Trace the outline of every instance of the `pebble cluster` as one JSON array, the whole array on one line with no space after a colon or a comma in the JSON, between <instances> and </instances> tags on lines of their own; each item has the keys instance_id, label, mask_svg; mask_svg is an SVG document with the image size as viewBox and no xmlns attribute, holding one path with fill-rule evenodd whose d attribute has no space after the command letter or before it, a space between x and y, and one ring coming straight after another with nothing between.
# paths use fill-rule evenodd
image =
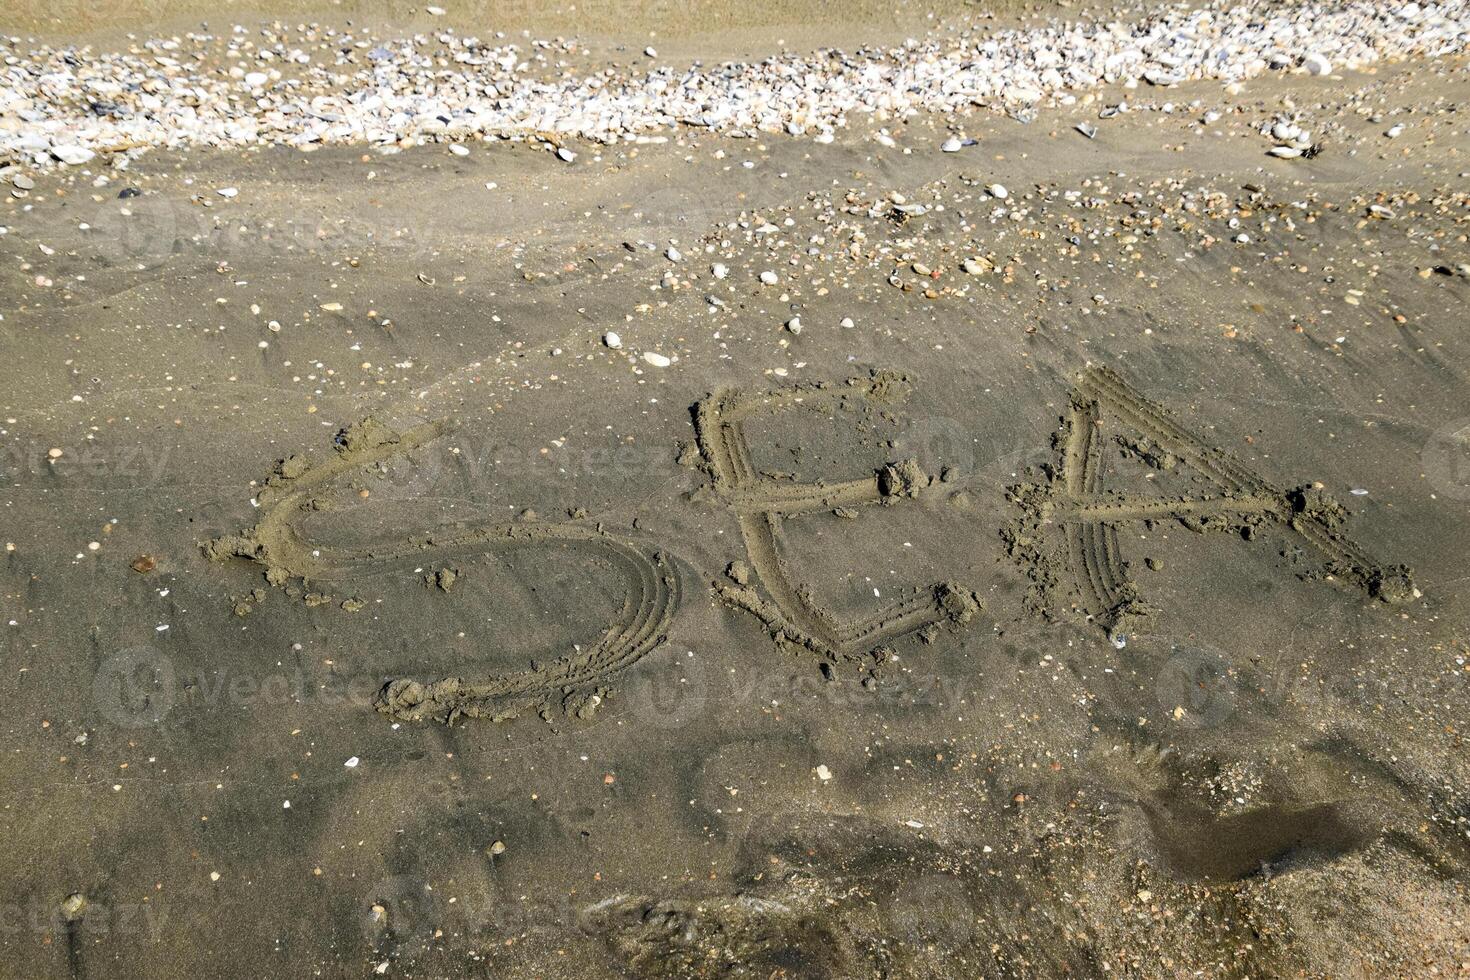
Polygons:
<instances>
[{"instance_id":1,"label":"pebble cluster","mask_svg":"<svg viewBox=\"0 0 1470 980\"><path fill-rule=\"evenodd\" d=\"M662 139L656 133L680 126L703 127L734 136L776 131L826 141L854 115L951 112L973 106L995 107L1023 117L1038 103L1072 101L1076 94L1106 84L1171 86L1190 79L1237 81L1278 69L1320 74L1359 68L1385 58L1452 55L1465 51L1470 33L1470 1L1422 4L1373 1L1280 6L1264 2L1170 10L1130 23L1069 23L1001 30L983 22L968 23L949 37L909 41L896 48L785 54L754 62L640 70L591 63L587 49L570 40L509 43L501 33L489 42L448 31L389 42L315 25L235 28L224 38L202 32L138 43L127 52L103 53L76 47L20 50L20 38L0 43L0 162L42 167L86 164L98 154L112 154L115 165L147 147L334 144L406 145L429 140L544 139L567 161L575 155L559 143L570 136L602 141Z\"/></svg>"}]
</instances>

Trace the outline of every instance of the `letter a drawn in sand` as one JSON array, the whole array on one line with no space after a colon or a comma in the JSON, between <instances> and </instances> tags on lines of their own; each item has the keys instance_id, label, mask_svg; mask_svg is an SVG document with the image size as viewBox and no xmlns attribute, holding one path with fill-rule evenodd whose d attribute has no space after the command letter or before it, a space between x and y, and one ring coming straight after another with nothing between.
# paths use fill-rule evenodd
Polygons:
<instances>
[{"instance_id":1,"label":"letter a drawn in sand","mask_svg":"<svg viewBox=\"0 0 1470 980\"><path fill-rule=\"evenodd\" d=\"M1348 582L1386 603L1408 602L1420 595L1405 566L1381 564L1343 533L1347 511L1318 486L1283 490L1268 483L1242 463L1184 428L1161 406L1149 400L1109 368L1091 365L1077 377L1067 416L1053 441L1059 458L1045 469L1045 482L1011 487L1010 498L1022 508L1022 516L1004 532L1010 551L1032 578L1031 607L1046 613L1056 592L1065 591L1057 569L1068 568L1083 613L1113 634L1127 616L1148 613L1129 574L1118 542L1118 525L1139 522L1176 520L1197 532L1230 529L1249 540L1261 525L1283 526L1323 558L1327 575ZM1121 449L1158 472L1182 465L1209 487L1208 493L1152 496L1105 490L1103 422L1111 419L1132 434L1116 438Z\"/></svg>"}]
</instances>

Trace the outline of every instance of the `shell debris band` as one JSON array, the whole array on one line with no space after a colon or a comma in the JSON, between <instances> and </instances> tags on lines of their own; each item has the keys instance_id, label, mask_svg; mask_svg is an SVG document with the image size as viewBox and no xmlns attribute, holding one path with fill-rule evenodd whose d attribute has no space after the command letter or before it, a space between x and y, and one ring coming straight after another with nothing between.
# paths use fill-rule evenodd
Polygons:
<instances>
[{"instance_id":1,"label":"shell debris band","mask_svg":"<svg viewBox=\"0 0 1470 980\"><path fill-rule=\"evenodd\" d=\"M41 167L97 165L87 153L123 154L153 147L348 144L400 145L406 142L502 138L541 141L568 162L576 155L560 143L571 136L610 143L684 125L729 133L782 132L823 141L861 113L952 112L975 105L1016 111L1110 83L1173 85L1200 78L1236 82L1274 70L1321 74L1359 69L1389 57L1459 55L1470 37L1470 0L1434 4L1371 2L1280 5L1260 2L1167 11L1129 23L1064 23L996 31L981 21L963 23L952 36L910 41L899 47L778 54L756 63L566 70L566 59L584 53L575 40L508 42L498 33L489 41L447 30L387 41L360 36L357 31L312 28L310 42L270 27L150 39L123 53L41 46L26 50L18 37L0 41L0 161Z\"/></svg>"}]
</instances>

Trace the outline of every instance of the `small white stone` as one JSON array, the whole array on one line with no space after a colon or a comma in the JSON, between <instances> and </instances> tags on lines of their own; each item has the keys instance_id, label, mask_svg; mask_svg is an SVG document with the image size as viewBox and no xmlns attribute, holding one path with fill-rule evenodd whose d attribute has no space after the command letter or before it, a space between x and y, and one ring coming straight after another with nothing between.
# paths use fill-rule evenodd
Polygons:
<instances>
[{"instance_id":1,"label":"small white stone","mask_svg":"<svg viewBox=\"0 0 1470 980\"><path fill-rule=\"evenodd\" d=\"M714 263L711 267L711 274L717 279L723 280L728 276L728 267L721 263Z\"/></svg>"},{"instance_id":2,"label":"small white stone","mask_svg":"<svg viewBox=\"0 0 1470 980\"><path fill-rule=\"evenodd\" d=\"M234 187L225 187L223 188L219 188L216 193L220 196L227 199L234 199L238 194L238 189Z\"/></svg>"},{"instance_id":3,"label":"small white stone","mask_svg":"<svg viewBox=\"0 0 1470 980\"><path fill-rule=\"evenodd\" d=\"M457 156L464 157L470 154L469 148L459 143L454 143L450 145L450 152Z\"/></svg>"},{"instance_id":4,"label":"small white stone","mask_svg":"<svg viewBox=\"0 0 1470 980\"><path fill-rule=\"evenodd\" d=\"M951 153L957 152L963 148L963 142L956 137L951 137L944 142L941 147L942 152Z\"/></svg>"},{"instance_id":5,"label":"small white stone","mask_svg":"<svg viewBox=\"0 0 1470 980\"><path fill-rule=\"evenodd\" d=\"M1003 200L1009 197L1008 189L1003 185L998 183L992 183L986 188L987 192L994 198Z\"/></svg>"},{"instance_id":6,"label":"small white stone","mask_svg":"<svg viewBox=\"0 0 1470 980\"><path fill-rule=\"evenodd\" d=\"M670 366L671 362L670 358L652 351L643 353L642 358L645 362L654 367L663 368Z\"/></svg>"},{"instance_id":7,"label":"small white stone","mask_svg":"<svg viewBox=\"0 0 1470 980\"><path fill-rule=\"evenodd\" d=\"M760 273L759 278L762 283L768 285L775 285L779 280L778 274L770 270L765 270Z\"/></svg>"},{"instance_id":8,"label":"small white stone","mask_svg":"<svg viewBox=\"0 0 1470 980\"><path fill-rule=\"evenodd\" d=\"M800 334L802 327L801 321L799 316L794 316L785 323L786 329L794 335Z\"/></svg>"},{"instance_id":9,"label":"small white stone","mask_svg":"<svg viewBox=\"0 0 1470 980\"><path fill-rule=\"evenodd\" d=\"M829 781L834 777L828 766L823 764L817 766L815 771L819 779L823 781Z\"/></svg>"},{"instance_id":10,"label":"small white stone","mask_svg":"<svg viewBox=\"0 0 1470 980\"><path fill-rule=\"evenodd\" d=\"M75 145L65 145L61 146L52 146L51 151L52 155L62 162L73 166L77 166L87 163L96 156L95 152L87 148Z\"/></svg>"},{"instance_id":11,"label":"small white stone","mask_svg":"<svg viewBox=\"0 0 1470 980\"><path fill-rule=\"evenodd\" d=\"M651 46L649 46L644 49L645 56L652 58L657 56L657 52L655 48Z\"/></svg>"},{"instance_id":12,"label":"small white stone","mask_svg":"<svg viewBox=\"0 0 1470 980\"><path fill-rule=\"evenodd\" d=\"M602 339L604 344L609 348L614 349L620 349L622 345L622 341L620 337L616 332L609 331L604 334Z\"/></svg>"},{"instance_id":13,"label":"small white stone","mask_svg":"<svg viewBox=\"0 0 1470 980\"><path fill-rule=\"evenodd\" d=\"M360 761L359 757L353 756L348 759L344 762L344 766L348 768L355 768L359 765Z\"/></svg>"},{"instance_id":14,"label":"small white stone","mask_svg":"<svg viewBox=\"0 0 1470 980\"><path fill-rule=\"evenodd\" d=\"M1270 155L1280 158L1296 158L1302 156L1302 148L1291 146L1277 146L1268 151Z\"/></svg>"},{"instance_id":15,"label":"small white stone","mask_svg":"<svg viewBox=\"0 0 1470 980\"><path fill-rule=\"evenodd\" d=\"M1304 57L1302 65L1308 74L1316 76L1328 75L1332 69L1331 61L1319 52L1311 52Z\"/></svg>"},{"instance_id":16,"label":"small white stone","mask_svg":"<svg viewBox=\"0 0 1470 980\"><path fill-rule=\"evenodd\" d=\"M246 73L244 77L244 82L247 88L253 89L263 87L269 80L269 76L266 72L257 72Z\"/></svg>"},{"instance_id":17,"label":"small white stone","mask_svg":"<svg viewBox=\"0 0 1470 980\"><path fill-rule=\"evenodd\" d=\"M556 156L564 162L573 162L576 158L576 153L565 147L558 147L556 151Z\"/></svg>"},{"instance_id":18,"label":"small white stone","mask_svg":"<svg viewBox=\"0 0 1470 980\"><path fill-rule=\"evenodd\" d=\"M682 254L675 246L670 246L665 251L665 255L668 260L672 262L678 262L682 260Z\"/></svg>"},{"instance_id":19,"label":"small white stone","mask_svg":"<svg viewBox=\"0 0 1470 980\"><path fill-rule=\"evenodd\" d=\"M840 327L847 329L853 328L856 325L851 317L844 317L840 322Z\"/></svg>"}]
</instances>

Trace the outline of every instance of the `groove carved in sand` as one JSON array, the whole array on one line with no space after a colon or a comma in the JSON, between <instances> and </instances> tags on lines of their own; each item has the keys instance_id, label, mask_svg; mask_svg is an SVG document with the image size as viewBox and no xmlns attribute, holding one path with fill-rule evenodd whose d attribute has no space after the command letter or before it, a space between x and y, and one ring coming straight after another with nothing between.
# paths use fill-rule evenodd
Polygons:
<instances>
[{"instance_id":1,"label":"groove carved in sand","mask_svg":"<svg viewBox=\"0 0 1470 980\"><path fill-rule=\"evenodd\" d=\"M396 718L451 723L462 717L512 718L529 709L549 718L556 710L580 718L590 717L608 693L608 681L656 648L665 638L680 599L679 576L668 557L574 523L527 522L459 525L359 548L334 548L304 540L295 524L307 516L334 507L333 494L342 491L339 478L431 442L445 431L443 424L431 423L400 433L369 419L342 432L335 457L311 464L297 456L284 460L258 496L262 517L248 532L217 538L205 545L206 555L218 561L240 556L263 564L268 582L279 587L295 579L314 585L368 573L412 569L424 562L525 549L561 549L576 553L623 580L624 603L616 621L596 641L535 669L474 679L454 677L432 680L398 678L387 681L374 699L378 711Z\"/></svg>"},{"instance_id":2,"label":"groove carved in sand","mask_svg":"<svg viewBox=\"0 0 1470 980\"><path fill-rule=\"evenodd\" d=\"M1026 567L1033 582L1033 607L1045 610L1053 593L1063 590L1061 567L1073 581L1083 612L1112 632L1127 615L1147 613L1119 548L1117 528L1120 524L1177 519L1193 530L1235 529L1248 539L1260 525L1273 524L1289 529L1323 558L1327 572L1390 604L1408 601L1419 595L1406 566L1380 564L1341 530L1347 516L1340 504L1316 487L1283 490L1270 484L1233 457L1187 430L1109 368L1094 366L1079 374L1062 427L1055 440L1058 457L1043 483L1011 487L1011 498L1022 507L1022 517L1005 533L1012 554ZM1103 417L1136 434L1134 443L1122 443L1155 470L1183 464L1205 479L1213 491L1202 495L1147 496L1106 491L1103 485Z\"/></svg>"},{"instance_id":3,"label":"groove carved in sand","mask_svg":"<svg viewBox=\"0 0 1470 980\"><path fill-rule=\"evenodd\" d=\"M973 592L949 582L914 591L861 622L844 622L817 602L810 588L794 579L782 554L783 522L799 515L889 503L917 497L931 481L913 459L892 463L866 477L837 482L794 483L757 474L744 426L750 418L797 408L825 410L851 400L880 400L896 396L903 382L894 375L878 373L870 378L848 380L845 386L804 385L773 392L754 393L734 390L717 393L694 407L694 421L701 460L710 477L712 495L735 512L751 569L748 581L714 585L720 598L759 617L778 639L806 647L831 661L865 659L884 645L910 633L936 629L944 623L966 623L980 607Z\"/></svg>"}]
</instances>

